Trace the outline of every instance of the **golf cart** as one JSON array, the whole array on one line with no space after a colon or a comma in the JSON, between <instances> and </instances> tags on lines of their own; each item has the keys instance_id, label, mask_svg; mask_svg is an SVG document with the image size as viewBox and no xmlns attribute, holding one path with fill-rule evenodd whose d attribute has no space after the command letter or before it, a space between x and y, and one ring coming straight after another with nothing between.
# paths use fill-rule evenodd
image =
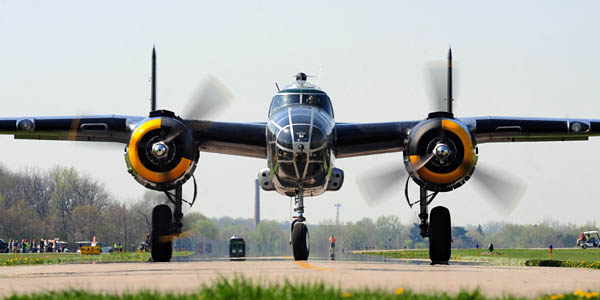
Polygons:
<instances>
[{"instance_id":1,"label":"golf cart","mask_svg":"<svg viewBox=\"0 0 600 300\"><path fill-rule=\"evenodd\" d=\"M582 233L582 238L578 239L577 243L577 247L578 246L584 249L591 248L596 248L600 247L600 235L598 231L587 231Z\"/></svg>"}]
</instances>

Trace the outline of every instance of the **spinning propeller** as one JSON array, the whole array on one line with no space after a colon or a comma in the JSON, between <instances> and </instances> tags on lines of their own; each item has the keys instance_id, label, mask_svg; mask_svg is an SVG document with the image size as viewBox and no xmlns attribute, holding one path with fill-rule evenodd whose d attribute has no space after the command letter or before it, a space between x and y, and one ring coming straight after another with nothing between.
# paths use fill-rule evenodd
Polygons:
<instances>
[{"instance_id":1,"label":"spinning propeller","mask_svg":"<svg viewBox=\"0 0 600 300\"><path fill-rule=\"evenodd\" d=\"M177 149L188 148L195 148L195 143L190 129L182 122L176 122L169 126L164 126L154 139L140 141L147 143L140 145L146 149L147 155L150 159L158 163L158 170L167 170L175 166L169 164L176 158L176 153ZM195 92L193 93L181 114L183 120L202 120L214 115L226 108L233 101L233 97L227 88L213 77L209 77L201 82ZM171 122L171 120L163 120L163 124Z\"/></svg>"},{"instance_id":2,"label":"spinning propeller","mask_svg":"<svg viewBox=\"0 0 600 300\"><path fill-rule=\"evenodd\" d=\"M165 231L152 232L157 235L158 247L169 247L174 240L194 235L194 230L181 231L182 224L181 203L185 202L192 206L196 199L198 191L196 181L193 175L199 156L198 146L195 139L193 131L184 120L203 120L221 111L232 102L233 96L226 87L214 78L210 77L202 82L189 99L180 117L169 111L157 110L156 105L156 56L153 48L152 61L152 91L150 120L140 124L132 134L128 149L136 148L138 153L132 155L128 152L126 156L131 173L139 182L152 189L163 191L167 200L175 204L173 226L167 235ZM182 198L182 186L191 176L193 180L194 192L191 202ZM144 170L146 166L153 172L140 173L139 169ZM142 136L136 143L134 139L138 136ZM138 170L134 164L128 162L137 162ZM152 123L159 123L153 127Z\"/></svg>"},{"instance_id":3,"label":"spinning propeller","mask_svg":"<svg viewBox=\"0 0 600 300\"><path fill-rule=\"evenodd\" d=\"M440 63L428 64L426 73L429 84L428 91L433 112L429 114L428 118L414 126L404 144L404 166L398 165L387 165L380 167L375 171L371 171L357 179L359 189L368 205L373 207L401 191L402 182L406 181L405 194L408 200L408 185L410 178L421 187L433 192L444 192L453 190L461 186L473 176L478 187L487 195L485 199L491 202L508 215L517 205L525 189L525 184L505 172L499 172L493 169L478 167L474 173L478 158L475 147L476 142L465 125L453 116L452 54L450 49L448 55L448 62L445 68L440 67ZM446 84L444 84L444 71L447 71Z\"/></svg>"}]
</instances>

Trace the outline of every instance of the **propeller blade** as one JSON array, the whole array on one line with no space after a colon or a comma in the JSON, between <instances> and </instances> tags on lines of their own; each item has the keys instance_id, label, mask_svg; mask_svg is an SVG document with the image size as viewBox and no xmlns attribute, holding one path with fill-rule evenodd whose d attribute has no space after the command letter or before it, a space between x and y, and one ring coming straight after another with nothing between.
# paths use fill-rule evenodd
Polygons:
<instances>
[{"instance_id":1,"label":"propeller blade","mask_svg":"<svg viewBox=\"0 0 600 300\"><path fill-rule=\"evenodd\" d=\"M196 120L206 119L207 116L214 114L228 106L233 100L233 96L229 90L221 83L213 77L209 77L208 79L204 80L200 86L191 97L182 113L183 119Z\"/></svg>"},{"instance_id":2,"label":"propeller blade","mask_svg":"<svg viewBox=\"0 0 600 300\"><path fill-rule=\"evenodd\" d=\"M424 72L426 84L426 91L430 104L431 112L442 111L447 111L447 84L448 62L440 60L438 61L430 61L425 66L425 72ZM458 94L459 69L454 61L453 63L452 69L453 93L454 100ZM456 106L453 102L454 110L455 111Z\"/></svg>"},{"instance_id":3,"label":"propeller blade","mask_svg":"<svg viewBox=\"0 0 600 300\"><path fill-rule=\"evenodd\" d=\"M447 83L446 82L447 62L443 61L431 61L426 64L425 69L426 92L427 92L429 99L431 111L435 112L440 111L446 111L446 87Z\"/></svg>"},{"instance_id":4,"label":"propeller blade","mask_svg":"<svg viewBox=\"0 0 600 300\"><path fill-rule=\"evenodd\" d=\"M434 153L429 153L425 158L418 161L417 164L413 165L414 170L417 171L421 169L423 167L434 157Z\"/></svg>"},{"instance_id":5,"label":"propeller blade","mask_svg":"<svg viewBox=\"0 0 600 300\"><path fill-rule=\"evenodd\" d=\"M163 143L167 144L180 135L184 130L184 128L183 127L176 131L175 131L163 139Z\"/></svg>"},{"instance_id":6,"label":"propeller blade","mask_svg":"<svg viewBox=\"0 0 600 300\"><path fill-rule=\"evenodd\" d=\"M113 152L119 151L123 152L126 146L126 144L113 142L100 142L84 141L86 142L82 142L74 143L75 146L87 149L102 150L111 151L115 151Z\"/></svg>"},{"instance_id":7,"label":"propeller blade","mask_svg":"<svg viewBox=\"0 0 600 300\"><path fill-rule=\"evenodd\" d=\"M178 234L164 235L159 237L159 241L162 243L165 243L172 242L178 239L190 237L194 235L195 234L195 230L191 229L186 231L185 231L180 234Z\"/></svg>"},{"instance_id":8,"label":"propeller blade","mask_svg":"<svg viewBox=\"0 0 600 300\"><path fill-rule=\"evenodd\" d=\"M511 174L490 168L489 166L478 166L475 171L472 177L473 181L477 183L476 186L480 188L483 192L489 196L487 200L497 207L507 215L509 215L516 207L522 198L527 186L523 181L517 179Z\"/></svg>"},{"instance_id":9,"label":"propeller blade","mask_svg":"<svg viewBox=\"0 0 600 300\"><path fill-rule=\"evenodd\" d=\"M378 169L377 171L373 171L361 176L357 180L357 184L360 191L368 206L372 207L381 203L392 195L397 194L398 190L400 190L403 185L402 183L408 175L403 165L393 167L387 166Z\"/></svg>"},{"instance_id":10,"label":"propeller blade","mask_svg":"<svg viewBox=\"0 0 600 300\"><path fill-rule=\"evenodd\" d=\"M126 144L113 142L86 141L81 141L77 143L73 143L76 147L80 147L90 149L98 149L110 151L124 151ZM67 138L72 141L77 141L78 130L81 122L81 118L86 115L91 115L84 113L80 113L72 120L70 128Z\"/></svg>"},{"instance_id":11,"label":"propeller blade","mask_svg":"<svg viewBox=\"0 0 600 300\"><path fill-rule=\"evenodd\" d=\"M161 172L165 172L168 171L168 158L166 157L162 157L164 158L158 158L159 170L160 168Z\"/></svg>"}]
</instances>

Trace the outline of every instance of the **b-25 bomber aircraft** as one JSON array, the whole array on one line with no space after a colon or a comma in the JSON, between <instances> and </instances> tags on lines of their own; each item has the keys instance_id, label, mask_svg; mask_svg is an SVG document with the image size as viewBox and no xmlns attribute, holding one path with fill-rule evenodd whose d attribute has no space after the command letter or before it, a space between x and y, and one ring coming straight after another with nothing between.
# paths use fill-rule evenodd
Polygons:
<instances>
[{"instance_id":1,"label":"b-25 bomber aircraft","mask_svg":"<svg viewBox=\"0 0 600 300\"><path fill-rule=\"evenodd\" d=\"M460 187L472 177L485 177L484 184L489 189L496 190L501 181L490 180L492 176L480 170L475 171L479 143L587 140L591 136L600 135L600 120L582 119L497 117L478 117L456 118L452 110L452 53L448 53L445 107L432 112L423 120L360 124L356 123L335 123L332 103L326 92L308 81L307 74L297 73L295 81L279 90L273 97L266 122L254 123L219 122L183 118L169 110L156 110L156 57L153 49L152 62L152 104L149 116L118 116L24 117L0 119L0 134L11 134L17 139L62 140L122 143L125 148L125 160L128 171L139 183L149 189L164 192L173 205L174 211L166 204L157 205L152 212L151 254L154 261L170 261L172 254L172 237L182 233L182 186L193 176L201 151L265 159L268 167L258 172L258 179L263 190L276 192L295 199L295 215L291 222L291 242L294 260L308 260L310 248L309 235L304 212L305 198L341 189L344 182L344 172L334 166L334 159L397 152L403 152L404 166L397 166L386 172L364 178L359 184L365 197L377 199L392 187L404 184L400 181L406 177L405 194L409 205L419 204L420 234L429 240L429 252L432 263L447 264L451 253L451 223L449 210L441 205L428 210L438 192L448 192ZM420 199L412 204L408 198L408 184L411 180L420 187ZM197 108L200 112L210 109L220 101L207 104L200 102ZM214 95L222 95L223 91L215 84L210 92ZM440 103L444 96L438 95Z\"/></svg>"}]
</instances>

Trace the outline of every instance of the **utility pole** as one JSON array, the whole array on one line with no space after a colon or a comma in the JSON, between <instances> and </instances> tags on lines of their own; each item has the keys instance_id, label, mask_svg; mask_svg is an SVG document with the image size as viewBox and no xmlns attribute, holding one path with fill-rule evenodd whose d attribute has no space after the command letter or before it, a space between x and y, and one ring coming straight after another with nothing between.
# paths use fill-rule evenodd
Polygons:
<instances>
[{"instance_id":1,"label":"utility pole","mask_svg":"<svg viewBox=\"0 0 600 300\"><path fill-rule=\"evenodd\" d=\"M260 222L260 185L258 179L255 179L255 196L254 209L255 207L254 222L255 228L257 227Z\"/></svg>"},{"instance_id":2,"label":"utility pole","mask_svg":"<svg viewBox=\"0 0 600 300\"><path fill-rule=\"evenodd\" d=\"M339 203L335 203L334 206L335 208L336 206L336 225L339 225L339 212L341 206L343 206Z\"/></svg>"}]
</instances>

